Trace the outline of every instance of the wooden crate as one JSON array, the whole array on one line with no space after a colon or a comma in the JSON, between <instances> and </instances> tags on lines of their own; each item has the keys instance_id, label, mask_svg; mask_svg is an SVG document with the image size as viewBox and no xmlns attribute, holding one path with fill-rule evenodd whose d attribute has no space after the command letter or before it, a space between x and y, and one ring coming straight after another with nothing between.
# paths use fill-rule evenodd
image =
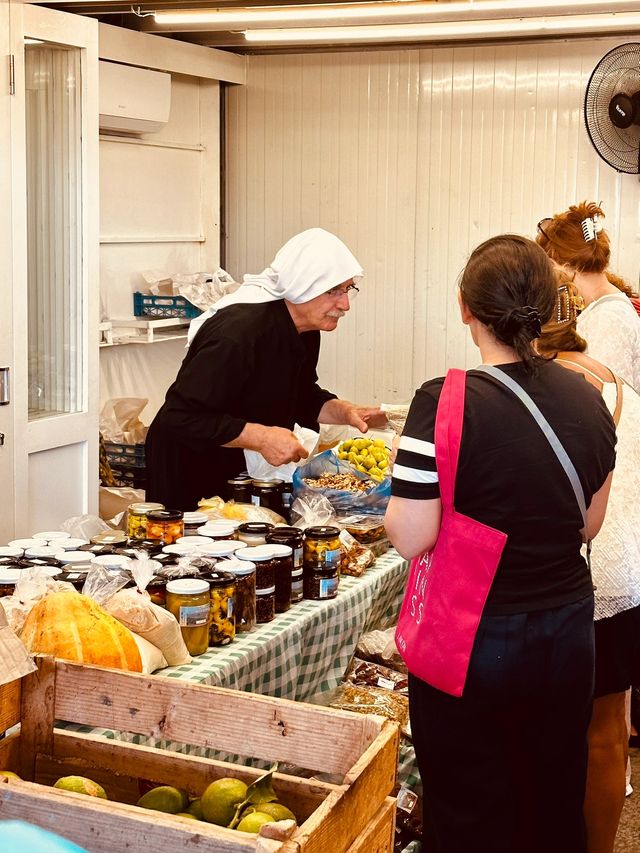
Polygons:
<instances>
[{"instance_id":1,"label":"wooden crate","mask_svg":"<svg viewBox=\"0 0 640 853\"><path fill-rule=\"evenodd\" d=\"M399 727L381 717L360 715L275 698L82 665L39 656L38 672L0 688L0 732L19 723L19 729L0 742L0 768L17 772L23 781L0 776L0 819L23 818L58 833L94 853L128 850L152 853L191 851L197 845L199 853L386 853L393 848L395 801L389 797L395 782ZM137 734L269 761L277 761L343 777L342 784L331 784L279 773L274 774L274 788L279 798L297 814L300 825L285 843L135 807L140 794L139 779L173 785L198 796L216 777L235 776L249 783L263 774L261 770L54 727L54 721L64 721L89 727ZM47 787L64 775L84 775L105 786L109 801Z\"/></svg>"}]
</instances>

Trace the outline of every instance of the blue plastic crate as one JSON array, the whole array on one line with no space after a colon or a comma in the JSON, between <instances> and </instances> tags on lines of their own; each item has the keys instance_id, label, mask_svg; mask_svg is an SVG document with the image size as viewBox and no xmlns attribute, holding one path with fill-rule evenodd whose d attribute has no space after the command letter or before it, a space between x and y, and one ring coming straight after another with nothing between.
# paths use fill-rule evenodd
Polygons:
<instances>
[{"instance_id":1,"label":"blue plastic crate","mask_svg":"<svg viewBox=\"0 0 640 853\"><path fill-rule=\"evenodd\" d=\"M156 319L169 318L180 318L191 319L200 315L201 311L183 296L163 296L134 292L134 317L147 317Z\"/></svg>"},{"instance_id":2,"label":"blue plastic crate","mask_svg":"<svg viewBox=\"0 0 640 853\"><path fill-rule=\"evenodd\" d=\"M121 444L110 442L104 442L104 446L109 463L112 468L124 466L134 468L145 468L145 444Z\"/></svg>"}]
</instances>

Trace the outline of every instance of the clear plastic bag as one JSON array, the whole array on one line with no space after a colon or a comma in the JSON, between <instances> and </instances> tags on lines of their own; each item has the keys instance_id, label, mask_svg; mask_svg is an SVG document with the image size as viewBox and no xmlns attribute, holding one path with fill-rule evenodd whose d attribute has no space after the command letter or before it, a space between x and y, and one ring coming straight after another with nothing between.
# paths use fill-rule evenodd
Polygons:
<instances>
[{"instance_id":1,"label":"clear plastic bag","mask_svg":"<svg viewBox=\"0 0 640 853\"><path fill-rule=\"evenodd\" d=\"M342 550L341 573L347 575L358 577L362 576L370 566L374 564L376 558L371 550L357 541L348 531L343 529L339 535Z\"/></svg>"},{"instance_id":2,"label":"clear plastic bag","mask_svg":"<svg viewBox=\"0 0 640 853\"><path fill-rule=\"evenodd\" d=\"M295 499L292 504L291 509L292 524L303 529L307 527L319 525L324 526L333 524L336 520L334 509L328 499L323 495L309 489L309 493Z\"/></svg>"},{"instance_id":3,"label":"clear plastic bag","mask_svg":"<svg viewBox=\"0 0 640 853\"><path fill-rule=\"evenodd\" d=\"M274 524L285 524L285 519L277 513L265 507L231 501L225 503L223 499L218 497L213 497L208 499L204 499L199 502L198 509L208 515L210 519L228 519L246 522L266 522Z\"/></svg>"},{"instance_id":4,"label":"clear plastic bag","mask_svg":"<svg viewBox=\"0 0 640 853\"><path fill-rule=\"evenodd\" d=\"M293 477L294 497L305 497L311 494L320 494L327 498L337 514L366 513L383 514L385 510L391 494L391 479L386 477L382 482L377 483L339 458L331 451L326 451L309 460L295 470ZM366 487L354 491L345 489L310 485L307 481L320 479L324 475L334 476L347 474L352 482L359 481Z\"/></svg>"}]
</instances>

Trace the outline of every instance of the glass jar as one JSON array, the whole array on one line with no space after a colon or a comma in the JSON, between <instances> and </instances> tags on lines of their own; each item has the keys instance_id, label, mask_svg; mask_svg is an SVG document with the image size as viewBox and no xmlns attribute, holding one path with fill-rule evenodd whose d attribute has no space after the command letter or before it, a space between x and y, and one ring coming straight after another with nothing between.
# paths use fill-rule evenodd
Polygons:
<instances>
[{"instance_id":1,"label":"glass jar","mask_svg":"<svg viewBox=\"0 0 640 853\"><path fill-rule=\"evenodd\" d=\"M248 522L240 525L237 530L237 536L238 540L244 542L249 546L265 545L267 535L274 529L274 525L264 522Z\"/></svg>"},{"instance_id":2,"label":"glass jar","mask_svg":"<svg viewBox=\"0 0 640 853\"><path fill-rule=\"evenodd\" d=\"M256 622L260 624L271 622L275 617L275 586L260 590L256 589Z\"/></svg>"},{"instance_id":3,"label":"glass jar","mask_svg":"<svg viewBox=\"0 0 640 853\"><path fill-rule=\"evenodd\" d=\"M303 533L300 528L291 526L276 526L267 537L267 542L287 545L291 547L293 551L293 572L303 568Z\"/></svg>"},{"instance_id":4,"label":"glass jar","mask_svg":"<svg viewBox=\"0 0 640 853\"><path fill-rule=\"evenodd\" d=\"M13 566L2 566L0 569L0 597L8 596L12 595L15 590L15 586L21 575L24 570Z\"/></svg>"},{"instance_id":5,"label":"glass jar","mask_svg":"<svg viewBox=\"0 0 640 853\"><path fill-rule=\"evenodd\" d=\"M41 545L41 541L31 538L24 538L10 541L7 546L11 547L20 548L24 555L24 552L27 548L34 547Z\"/></svg>"},{"instance_id":6,"label":"glass jar","mask_svg":"<svg viewBox=\"0 0 640 853\"><path fill-rule=\"evenodd\" d=\"M293 489L293 483L289 481L284 481L282 492L282 499L284 511L283 514L284 518L288 521L290 520L290 516L291 506L294 500Z\"/></svg>"},{"instance_id":7,"label":"glass jar","mask_svg":"<svg viewBox=\"0 0 640 853\"><path fill-rule=\"evenodd\" d=\"M310 568L305 567L303 573L303 595L305 599L318 600L322 600L335 598L337 594L339 580L337 567L330 567L326 569Z\"/></svg>"},{"instance_id":8,"label":"glass jar","mask_svg":"<svg viewBox=\"0 0 640 853\"><path fill-rule=\"evenodd\" d=\"M204 578L210 585L211 622L209 632L209 646L219 646L228 644L234 639L236 631L235 602L236 590L236 578L233 573L217 569L206 574Z\"/></svg>"},{"instance_id":9,"label":"glass jar","mask_svg":"<svg viewBox=\"0 0 640 853\"><path fill-rule=\"evenodd\" d=\"M200 554L221 559L226 559L231 557L238 551L248 547L246 544L237 540L229 540L209 541L203 538L202 542L198 550Z\"/></svg>"},{"instance_id":10,"label":"glass jar","mask_svg":"<svg viewBox=\"0 0 640 853\"><path fill-rule=\"evenodd\" d=\"M33 534L33 539L38 539L41 545L49 545L58 548L61 540L70 538L70 534L68 532L58 531L47 531Z\"/></svg>"},{"instance_id":11,"label":"glass jar","mask_svg":"<svg viewBox=\"0 0 640 853\"><path fill-rule=\"evenodd\" d=\"M237 503L251 503L252 495L252 478L248 476L238 476L227 481L228 489L228 499Z\"/></svg>"},{"instance_id":12,"label":"glass jar","mask_svg":"<svg viewBox=\"0 0 640 853\"><path fill-rule=\"evenodd\" d=\"M208 517L205 513L196 511L194 512L184 512L183 516L184 532L184 536L190 536L197 535L199 529L209 521Z\"/></svg>"},{"instance_id":13,"label":"glass jar","mask_svg":"<svg viewBox=\"0 0 640 853\"><path fill-rule=\"evenodd\" d=\"M233 558L220 562L219 568L234 575L236 580L235 603L235 620L237 633L247 633L254 629L256 622L256 581L255 564L250 561L245 561Z\"/></svg>"},{"instance_id":14,"label":"glass jar","mask_svg":"<svg viewBox=\"0 0 640 853\"><path fill-rule=\"evenodd\" d=\"M291 595L293 564L292 548L288 545L271 543L268 547L272 548L272 554L275 564L275 605L276 613L286 612L291 607Z\"/></svg>"},{"instance_id":15,"label":"glass jar","mask_svg":"<svg viewBox=\"0 0 640 853\"><path fill-rule=\"evenodd\" d=\"M14 546L0 546L0 557L6 557L10 559L19 558L24 555L24 549Z\"/></svg>"},{"instance_id":16,"label":"glass jar","mask_svg":"<svg viewBox=\"0 0 640 853\"><path fill-rule=\"evenodd\" d=\"M96 558L92 553L84 551L61 551L56 554L56 560L69 571L72 569L77 570L81 568L86 572L91 564Z\"/></svg>"},{"instance_id":17,"label":"glass jar","mask_svg":"<svg viewBox=\"0 0 640 853\"><path fill-rule=\"evenodd\" d=\"M69 583L73 586L76 591L82 593L83 588L87 577L87 572L84 568L80 569L71 566L67 566L65 571L64 569L61 574L56 577L56 581L61 581Z\"/></svg>"},{"instance_id":18,"label":"glass jar","mask_svg":"<svg viewBox=\"0 0 640 853\"><path fill-rule=\"evenodd\" d=\"M56 542L52 543L59 551L76 551L89 544L86 539L76 538L62 539Z\"/></svg>"},{"instance_id":19,"label":"glass jar","mask_svg":"<svg viewBox=\"0 0 640 853\"><path fill-rule=\"evenodd\" d=\"M253 562L256 567L256 590L258 591L266 588L275 587L275 576L276 562L273 556L272 546L267 545L247 547L235 552L235 557L242 561L247 560Z\"/></svg>"},{"instance_id":20,"label":"glass jar","mask_svg":"<svg viewBox=\"0 0 640 853\"><path fill-rule=\"evenodd\" d=\"M179 510L160 509L162 510L153 510L147 513L147 538L153 540L162 540L167 544L173 544L184 534L183 516L183 512Z\"/></svg>"},{"instance_id":21,"label":"glass jar","mask_svg":"<svg viewBox=\"0 0 640 853\"><path fill-rule=\"evenodd\" d=\"M147 585L146 590L152 602L153 603L161 607L166 607L166 590L167 580L158 575L154 575Z\"/></svg>"},{"instance_id":22,"label":"glass jar","mask_svg":"<svg viewBox=\"0 0 640 853\"><path fill-rule=\"evenodd\" d=\"M305 570L310 569L328 570L332 568L339 569L341 558L341 551L338 528L331 526L313 526L306 529L304 533L303 562Z\"/></svg>"},{"instance_id":23,"label":"glass jar","mask_svg":"<svg viewBox=\"0 0 640 853\"><path fill-rule=\"evenodd\" d=\"M128 570L130 565L130 560L125 556L117 554L110 555L100 555L92 557L91 564L100 566L109 572L124 572Z\"/></svg>"},{"instance_id":24,"label":"glass jar","mask_svg":"<svg viewBox=\"0 0 640 853\"><path fill-rule=\"evenodd\" d=\"M166 609L173 614L180 626L183 638L190 654L195 657L207 651L209 640L209 629L211 618L211 607L209 583L205 580L193 578L184 578L170 581L166 584Z\"/></svg>"},{"instance_id":25,"label":"glass jar","mask_svg":"<svg viewBox=\"0 0 640 853\"><path fill-rule=\"evenodd\" d=\"M61 553L57 547L42 545L25 549L25 558L40 558L44 559L48 558L57 559L57 555Z\"/></svg>"},{"instance_id":26,"label":"glass jar","mask_svg":"<svg viewBox=\"0 0 640 853\"><path fill-rule=\"evenodd\" d=\"M291 604L297 603L302 600L304 596L303 589L303 568L301 568L292 572L291 599Z\"/></svg>"},{"instance_id":27,"label":"glass jar","mask_svg":"<svg viewBox=\"0 0 640 853\"><path fill-rule=\"evenodd\" d=\"M127 536L123 531L117 530L108 530L91 537L90 543L96 545L109 545L114 547L127 545Z\"/></svg>"},{"instance_id":28,"label":"glass jar","mask_svg":"<svg viewBox=\"0 0 640 853\"><path fill-rule=\"evenodd\" d=\"M283 498L283 489L284 481L281 479L271 479L267 480L259 479L252 480L251 504L272 510L282 517L284 513Z\"/></svg>"},{"instance_id":29,"label":"glass jar","mask_svg":"<svg viewBox=\"0 0 640 853\"><path fill-rule=\"evenodd\" d=\"M146 502L136 502L129 505L127 509L127 534L130 539L142 540L146 539L146 514L151 511L160 509L164 509L164 505L160 503Z\"/></svg>"},{"instance_id":30,"label":"glass jar","mask_svg":"<svg viewBox=\"0 0 640 853\"><path fill-rule=\"evenodd\" d=\"M232 523L226 524L208 525L206 528L206 538L216 541L235 539L236 533L236 528ZM202 534L204 538L205 534Z\"/></svg>"}]
</instances>

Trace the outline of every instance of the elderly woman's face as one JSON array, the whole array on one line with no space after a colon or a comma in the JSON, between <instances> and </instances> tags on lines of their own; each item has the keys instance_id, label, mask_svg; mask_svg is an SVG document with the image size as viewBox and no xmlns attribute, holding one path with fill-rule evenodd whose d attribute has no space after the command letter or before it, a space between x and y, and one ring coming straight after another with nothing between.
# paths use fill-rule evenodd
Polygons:
<instances>
[{"instance_id":1,"label":"elderly woman's face","mask_svg":"<svg viewBox=\"0 0 640 853\"><path fill-rule=\"evenodd\" d=\"M287 305L298 332L315 330L326 331L334 331L340 319L350 308L350 297L347 289L354 284L353 279L349 279L328 291L304 303L294 304L287 301Z\"/></svg>"}]
</instances>

